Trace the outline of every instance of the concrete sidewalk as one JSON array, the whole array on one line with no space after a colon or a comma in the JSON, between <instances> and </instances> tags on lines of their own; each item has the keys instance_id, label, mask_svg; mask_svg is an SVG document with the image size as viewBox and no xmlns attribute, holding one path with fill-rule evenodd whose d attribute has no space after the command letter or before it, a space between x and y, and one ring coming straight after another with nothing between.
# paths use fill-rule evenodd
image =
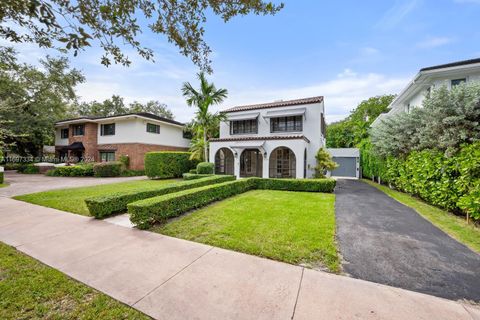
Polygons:
<instances>
[{"instance_id":1,"label":"concrete sidewalk","mask_svg":"<svg viewBox=\"0 0 480 320\"><path fill-rule=\"evenodd\" d=\"M467 319L480 319L480 311L473 307L448 300L364 281L307 269L300 267L138 230L123 227L77 215L3 198L0 202L0 240L88 285L97 289L157 319Z\"/></svg>"}]
</instances>

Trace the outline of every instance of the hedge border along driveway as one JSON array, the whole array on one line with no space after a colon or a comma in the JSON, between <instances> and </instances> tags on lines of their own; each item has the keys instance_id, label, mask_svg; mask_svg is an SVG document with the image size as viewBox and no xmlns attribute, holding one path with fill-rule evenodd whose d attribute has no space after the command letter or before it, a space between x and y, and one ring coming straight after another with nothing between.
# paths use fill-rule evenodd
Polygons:
<instances>
[{"instance_id":1,"label":"hedge border along driveway","mask_svg":"<svg viewBox=\"0 0 480 320\"><path fill-rule=\"evenodd\" d=\"M274 179L248 178L235 181L232 181L191 189L150 198L130 203L127 205L131 222L139 228L146 229L154 224L179 215L193 209L202 207L212 202L225 199L232 196L254 189L295 191L316 192L333 192L335 187L336 181L332 179Z\"/></svg>"},{"instance_id":2,"label":"hedge border along driveway","mask_svg":"<svg viewBox=\"0 0 480 320\"><path fill-rule=\"evenodd\" d=\"M183 181L176 183L161 186L157 189L142 191L131 191L121 192L95 197L85 199L85 202L92 216L99 218L103 218L112 214L126 211L129 203L149 198L198 187L235 180L235 176L223 175L215 175L215 176L188 181Z\"/></svg>"}]
</instances>

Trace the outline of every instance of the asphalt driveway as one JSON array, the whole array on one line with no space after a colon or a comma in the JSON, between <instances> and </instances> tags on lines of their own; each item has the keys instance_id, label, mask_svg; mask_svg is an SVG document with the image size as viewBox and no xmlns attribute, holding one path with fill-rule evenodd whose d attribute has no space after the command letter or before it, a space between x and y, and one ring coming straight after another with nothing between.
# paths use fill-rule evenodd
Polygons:
<instances>
[{"instance_id":1,"label":"asphalt driveway","mask_svg":"<svg viewBox=\"0 0 480 320\"><path fill-rule=\"evenodd\" d=\"M21 174L14 171L5 171L5 180L9 185L6 187L0 188L0 197L10 197L18 195L57 189L79 187L96 185L119 182L129 181L133 180L146 179L146 177L115 177L111 178L81 177L51 177L41 174Z\"/></svg>"},{"instance_id":2,"label":"asphalt driveway","mask_svg":"<svg viewBox=\"0 0 480 320\"><path fill-rule=\"evenodd\" d=\"M353 277L455 300L464 299L480 301L480 256L441 231L410 208L401 204L375 188L363 182L355 180L339 180L336 189L336 206L337 234L340 251L343 258L343 271Z\"/></svg>"}]
</instances>

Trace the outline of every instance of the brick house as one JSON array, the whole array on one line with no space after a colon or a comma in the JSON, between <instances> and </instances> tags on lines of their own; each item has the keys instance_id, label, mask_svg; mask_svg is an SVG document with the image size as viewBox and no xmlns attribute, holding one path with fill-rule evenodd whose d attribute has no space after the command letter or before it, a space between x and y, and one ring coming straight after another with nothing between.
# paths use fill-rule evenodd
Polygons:
<instances>
[{"instance_id":1,"label":"brick house","mask_svg":"<svg viewBox=\"0 0 480 320\"><path fill-rule=\"evenodd\" d=\"M129 156L130 162L130 169L139 170L144 169L144 156L146 152L155 151L187 151L191 140L184 133L185 124L148 113L131 113L122 115L103 117L83 117L58 121L55 125L55 146L56 156L71 161L92 161L99 162L119 160L120 156L125 155Z\"/></svg>"}]
</instances>

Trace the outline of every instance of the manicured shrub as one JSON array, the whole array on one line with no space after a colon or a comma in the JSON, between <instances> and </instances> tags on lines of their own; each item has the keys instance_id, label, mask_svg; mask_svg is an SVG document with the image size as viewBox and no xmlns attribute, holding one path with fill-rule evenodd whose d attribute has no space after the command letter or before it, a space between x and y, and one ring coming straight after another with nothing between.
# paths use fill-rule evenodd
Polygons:
<instances>
[{"instance_id":1,"label":"manicured shrub","mask_svg":"<svg viewBox=\"0 0 480 320\"><path fill-rule=\"evenodd\" d=\"M3 184L4 180L4 172L0 172L0 184Z\"/></svg>"},{"instance_id":2,"label":"manicured shrub","mask_svg":"<svg viewBox=\"0 0 480 320\"><path fill-rule=\"evenodd\" d=\"M183 181L176 183L159 186L158 188L149 190L132 191L118 192L113 194L85 199L85 202L91 215L97 218L102 218L115 213L126 211L129 203L157 196L188 189L200 187L212 184L235 180L235 176L221 176L215 176L189 181Z\"/></svg>"},{"instance_id":3,"label":"manicured shrub","mask_svg":"<svg viewBox=\"0 0 480 320\"><path fill-rule=\"evenodd\" d=\"M38 167L33 164L26 164L18 167L18 169L17 169L19 173L28 174L37 174L40 172L39 167Z\"/></svg>"},{"instance_id":4,"label":"manicured shrub","mask_svg":"<svg viewBox=\"0 0 480 320\"><path fill-rule=\"evenodd\" d=\"M143 170L124 170L121 172L121 176L126 177L139 176L143 176L145 175L145 171Z\"/></svg>"},{"instance_id":5,"label":"manicured shrub","mask_svg":"<svg viewBox=\"0 0 480 320\"><path fill-rule=\"evenodd\" d=\"M183 175L183 179L186 180L191 180L198 179L211 176L214 174L200 174L184 173Z\"/></svg>"},{"instance_id":6,"label":"manicured shrub","mask_svg":"<svg viewBox=\"0 0 480 320\"><path fill-rule=\"evenodd\" d=\"M131 222L141 229L147 228L155 223L181 214L190 210L204 206L212 202L220 200L251 190L255 188L255 179L241 179L243 180L232 181L183 191L142 200L128 204L128 210Z\"/></svg>"},{"instance_id":7,"label":"manicured shrub","mask_svg":"<svg viewBox=\"0 0 480 320\"><path fill-rule=\"evenodd\" d=\"M336 180L332 179L272 179L253 178L255 181L257 189L278 190L292 191L311 192L320 192L329 193L333 192L336 185Z\"/></svg>"},{"instance_id":8,"label":"manicured shrub","mask_svg":"<svg viewBox=\"0 0 480 320\"><path fill-rule=\"evenodd\" d=\"M93 164L91 163L87 163L89 164L79 164L71 166L64 166L58 167L52 170L47 171L46 175L51 176L74 177L79 177L92 176L94 175Z\"/></svg>"},{"instance_id":9,"label":"manicured shrub","mask_svg":"<svg viewBox=\"0 0 480 320\"><path fill-rule=\"evenodd\" d=\"M145 171L147 176L152 179L157 179L174 178L181 177L183 173L187 172L191 169L195 167L196 161L189 160L190 154L189 152L150 152L145 154Z\"/></svg>"},{"instance_id":10,"label":"manicured shrub","mask_svg":"<svg viewBox=\"0 0 480 320\"><path fill-rule=\"evenodd\" d=\"M5 163L4 168L4 170L22 170L19 168L26 167L27 164L23 163Z\"/></svg>"},{"instance_id":11,"label":"manicured shrub","mask_svg":"<svg viewBox=\"0 0 480 320\"><path fill-rule=\"evenodd\" d=\"M181 214L190 210L204 206L214 201L220 200L254 189L282 190L295 191L320 192L333 192L335 185L335 180L331 179L274 179L248 178L240 180L211 185L155 197L131 203L127 205L131 222L140 228L147 228L155 223Z\"/></svg>"},{"instance_id":12,"label":"manicured shrub","mask_svg":"<svg viewBox=\"0 0 480 320\"><path fill-rule=\"evenodd\" d=\"M191 169L191 171L190 169L188 173L195 174L197 174L197 170L195 169Z\"/></svg>"},{"instance_id":13,"label":"manicured shrub","mask_svg":"<svg viewBox=\"0 0 480 320\"><path fill-rule=\"evenodd\" d=\"M130 163L130 159L128 155L120 155L119 160L119 161L123 166L123 170L127 170L129 167Z\"/></svg>"},{"instance_id":14,"label":"manicured shrub","mask_svg":"<svg viewBox=\"0 0 480 320\"><path fill-rule=\"evenodd\" d=\"M214 163L206 162L201 162L197 165L196 172L199 174L213 174L214 172Z\"/></svg>"},{"instance_id":15,"label":"manicured shrub","mask_svg":"<svg viewBox=\"0 0 480 320\"><path fill-rule=\"evenodd\" d=\"M112 162L95 163L93 167L94 175L96 177L116 177L120 176L122 170L123 164L120 162L114 161L110 161Z\"/></svg>"}]
</instances>

